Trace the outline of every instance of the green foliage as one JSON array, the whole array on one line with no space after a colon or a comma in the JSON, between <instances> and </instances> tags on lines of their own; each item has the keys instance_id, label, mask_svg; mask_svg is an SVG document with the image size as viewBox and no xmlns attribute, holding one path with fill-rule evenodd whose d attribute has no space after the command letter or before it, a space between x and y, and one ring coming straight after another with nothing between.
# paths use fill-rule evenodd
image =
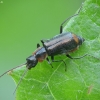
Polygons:
<instances>
[{"instance_id":1,"label":"green foliage","mask_svg":"<svg viewBox=\"0 0 100 100\"><path fill-rule=\"evenodd\" d=\"M67 58L63 55L62 56L58 56L54 59L64 59L67 65L67 70L65 73L65 67L63 63L53 63L54 68L50 68L52 67L45 61L42 63L38 63L36 67L28 71L27 73L20 84L17 90L16 96L16 100L99 100L100 98L100 62L97 58L99 58L100 58L100 34L99 36L100 28L100 0L86 0L82 7L81 11L79 15L71 19L67 24L64 29L64 31L66 31L74 33L85 38L85 42L83 44L78 50L71 54L72 57L78 57L83 55L87 53L95 57L97 57L95 58L88 56L87 56L81 59L75 60L71 60ZM11 75L16 83L17 84L22 75L22 74L26 69L24 65L23 67L15 69L10 75Z\"/></svg>"}]
</instances>

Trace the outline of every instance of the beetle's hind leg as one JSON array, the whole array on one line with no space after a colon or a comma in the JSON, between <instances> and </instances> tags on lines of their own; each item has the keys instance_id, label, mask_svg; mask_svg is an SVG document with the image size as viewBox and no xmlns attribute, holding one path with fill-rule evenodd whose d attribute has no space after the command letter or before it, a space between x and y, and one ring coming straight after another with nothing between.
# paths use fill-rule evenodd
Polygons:
<instances>
[{"instance_id":1,"label":"beetle's hind leg","mask_svg":"<svg viewBox=\"0 0 100 100\"><path fill-rule=\"evenodd\" d=\"M68 54L66 54L67 57L71 59L80 59L85 57L86 56L90 56L88 54L82 55L84 56L77 57L73 57Z\"/></svg>"},{"instance_id":2,"label":"beetle's hind leg","mask_svg":"<svg viewBox=\"0 0 100 100\"><path fill-rule=\"evenodd\" d=\"M67 70L67 66L64 60L54 60L54 56L51 56L52 63L53 62L63 62L65 66L65 72Z\"/></svg>"},{"instance_id":3,"label":"beetle's hind leg","mask_svg":"<svg viewBox=\"0 0 100 100\"><path fill-rule=\"evenodd\" d=\"M42 44L45 48L44 44L44 41L42 39L41 41Z\"/></svg>"},{"instance_id":4,"label":"beetle's hind leg","mask_svg":"<svg viewBox=\"0 0 100 100\"><path fill-rule=\"evenodd\" d=\"M92 57L98 60L100 60L100 58L98 58L89 54L84 54L83 56L77 57L72 57L68 54L66 54L67 57L71 59L80 59L85 57L88 56Z\"/></svg>"}]
</instances>

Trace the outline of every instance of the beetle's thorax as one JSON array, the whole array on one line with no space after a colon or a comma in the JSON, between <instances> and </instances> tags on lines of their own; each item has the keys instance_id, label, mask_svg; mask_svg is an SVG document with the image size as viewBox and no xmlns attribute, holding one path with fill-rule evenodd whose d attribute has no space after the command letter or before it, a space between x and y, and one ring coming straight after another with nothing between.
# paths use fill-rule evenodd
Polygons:
<instances>
[{"instance_id":1,"label":"beetle's thorax","mask_svg":"<svg viewBox=\"0 0 100 100\"><path fill-rule=\"evenodd\" d=\"M36 48L38 49L32 54L35 55L36 59L40 62L42 62L44 60L46 60L44 59L48 56L47 55L46 51L44 47L38 47L40 48Z\"/></svg>"}]
</instances>

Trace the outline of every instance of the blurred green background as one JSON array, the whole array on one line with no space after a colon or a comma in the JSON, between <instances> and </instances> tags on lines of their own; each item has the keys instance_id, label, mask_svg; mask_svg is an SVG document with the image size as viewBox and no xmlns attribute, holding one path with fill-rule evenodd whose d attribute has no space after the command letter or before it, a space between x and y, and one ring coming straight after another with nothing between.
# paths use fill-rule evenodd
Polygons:
<instances>
[{"instance_id":1,"label":"blurred green background","mask_svg":"<svg viewBox=\"0 0 100 100\"><path fill-rule=\"evenodd\" d=\"M61 23L68 17L74 14L84 0L46 0L40 1L42 0L0 0L0 74L8 70L25 62L26 57L30 56L35 49L36 49L36 45L38 42L39 44L41 39L48 39L58 34L59 34L59 28ZM14 100L15 96L13 94L14 91L16 86L10 76L6 75L1 78L0 79L0 100Z\"/></svg>"}]
</instances>

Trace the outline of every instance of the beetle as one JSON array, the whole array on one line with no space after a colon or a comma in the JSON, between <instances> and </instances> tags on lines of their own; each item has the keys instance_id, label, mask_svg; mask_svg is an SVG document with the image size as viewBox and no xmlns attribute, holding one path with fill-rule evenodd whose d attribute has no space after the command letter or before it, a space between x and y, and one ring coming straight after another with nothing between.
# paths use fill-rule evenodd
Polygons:
<instances>
[{"instance_id":1,"label":"beetle","mask_svg":"<svg viewBox=\"0 0 100 100\"><path fill-rule=\"evenodd\" d=\"M62 54L66 54L66 56L72 59L79 59L87 55L82 55L84 56L74 58L69 55L70 52L73 52L78 49L79 46L82 45L83 41L84 43L84 38L81 37L76 35L69 32L65 32L67 33L63 33L56 36L49 40L44 40L46 41L41 40L41 41L43 45L43 47L39 47L41 46L38 44L37 45L37 50L32 54L34 55L30 56L26 59L27 61L27 68L30 69L31 69L31 68L36 66L38 62L42 62L46 59L51 66L53 67L48 57L49 55L51 58L52 62L64 62L65 66L67 64L62 60L54 60L54 56Z\"/></svg>"}]
</instances>

